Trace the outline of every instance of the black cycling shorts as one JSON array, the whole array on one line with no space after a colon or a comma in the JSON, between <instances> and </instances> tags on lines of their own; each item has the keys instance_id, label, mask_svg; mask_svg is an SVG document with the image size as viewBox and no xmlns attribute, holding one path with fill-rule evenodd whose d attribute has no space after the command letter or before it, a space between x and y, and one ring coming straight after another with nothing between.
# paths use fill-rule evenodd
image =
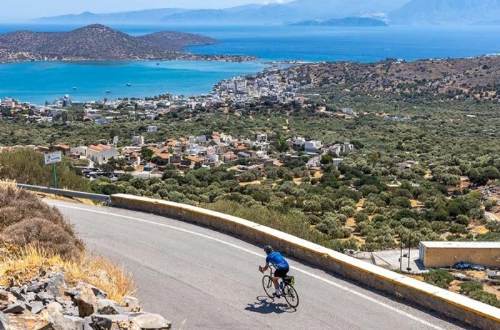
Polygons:
<instances>
[{"instance_id":1,"label":"black cycling shorts","mask_svg":"<svg viewBox=\"0 0 500 330\"><path fill-rule=\"evenodd\" d=\"M288 272L289 272L289 271L288 267L287 269L276 269L274 273L274 277L284 278L286 277Z\"/></svg>"}]
</instances>

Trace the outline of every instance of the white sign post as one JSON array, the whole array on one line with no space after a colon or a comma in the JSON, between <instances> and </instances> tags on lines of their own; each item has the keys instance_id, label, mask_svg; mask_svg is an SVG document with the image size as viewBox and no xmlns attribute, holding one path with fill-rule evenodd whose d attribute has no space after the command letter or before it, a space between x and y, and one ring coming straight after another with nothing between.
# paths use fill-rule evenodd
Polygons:
<instances>
[{"instance_id":1,"label":"white sign post","mask_svg":"<svg viewBox=\"0 0 500 330\"><path fill-rule=\"evenodd\" d=\"M45 153L44 155L45 161L45 165L50 165L58 163L62 161L62 154L59 150L58 152Z\"/></svg>"},{"instance_id":2,"label":"white sign post","mask_svg":"<svg viewBox=\"0 0 500 330\"><path fill-rule=\"evenodd\" d=\"M57 181L56 164L61 162L62 160L62 153L59 151L55 152L47 153L44 154L45 165L52 165L53 181L54 188L57 188Z\"/></svg>"}]
</instances>

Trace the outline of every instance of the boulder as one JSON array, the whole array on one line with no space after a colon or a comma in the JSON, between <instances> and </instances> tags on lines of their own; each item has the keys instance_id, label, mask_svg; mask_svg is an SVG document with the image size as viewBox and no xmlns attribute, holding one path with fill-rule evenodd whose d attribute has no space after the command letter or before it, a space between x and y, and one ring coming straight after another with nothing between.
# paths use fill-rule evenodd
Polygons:
<instances>
[{"instance_id":1,"label":"boulder","mask_svg":"<svg viewBox=\"0 0 500 330\"><path fill-rule=\"evenodd\" d=\"M130 315L131 326L130 330L166 330L171 328L171 322L168 321L160 315L151 313L137 313Z\"/></svg>"},{"instance_id":2,"label":"boulder","mask_svg":"<svg viewBox=\"0 0 500 330\"><path fill-rule=\"evenodd\" d=\"M98 314L107 315L116 315L121 313L122 312L122 308L114 301L107 299L98 299L97 302L97 312Z\"/></svg>"},{"instance_id":3,"label":"boulder","mask_svg":"<svg viewBox=\"0 0 500 330\"><path fill-rule=\"evenodd\" d=\"M41 312L45 307L43 303L40 301L35 301L28 303L26 306L29 311L33 314L37 314Z\"/></svg>"},{"instance_id":4,"label":"boulder","mask_svg":"<svg viewBox=\"0 0 500 330\"><path fill-rule=\"evenodd\" d=\"M7 328L7 320L6 315L1 312L0 313L0 330L6 330Z\"/></svg>"},{"instance_id":5,"label":"boulder","mask_svg":"<svg viewBox=\"0 0 500 330\"><path fill-rule=\"evenodd\" d=\"M91 320L90 325L92 329L99 330L126 330L130 329L130 323L129 316L124 314L114 315L103 315L97 314L91 316Z\"/></svg>"},{"instance_id":6,"label":"boulder","mask_svg":"<svg viewBox=\"0 0 500 330\"><path fill-rule=\"evenodd\" d=\"M49 276L49 277L46 283L46 285L45 290L51 294L55 296L59 296L62 295L66 286L63 273L54 273Z\"/></svg>"},{"instance_id":7,"label":"boulder","mask_svg":"<svg viewBox=\"0 0 500 330\"><path fill-rule=\"evenodd\" d=\"M141 310L141 308L139 300L137 298L130 296L125 296L123 299L124 306L131 312L140 312Z\"/></svg>"},{"instance_id":8,"label":"boulder","mask_svg":"<svg viewBox=\"0 0 500 330\"><path fill-rule=\"evenodd\" d=\"M28 293L38 293L45 289L46 284L45 282L35 281L26 287L25 291Z\"/></svg>"},{"instance_id":9,"label":"boulder","mask_svg":"<svg viewBox=\"0 0 500 330\"><path fill-rule=\"evenodd\" d=\"M8 314L21 314L26 310L26 306L22 303L15 303L8 306L3 311L3 313Z\"/></svg>"},{"instance_id":10,"label":"boulder","mask_svg":"<svg viewBox=\"0 0 500 330\"><path fill-rule=\"evenodd\" d=\"M78 317L65 315L63 313L63 308L60 304L56 302L51 302L47 307L42 313L43 318L49 322L50 328L48 329L55 330L83 330L84 326L84 320Z\"/></svg>"},{"instance_id":11,"label":"boulder","mask_svg":"<svg viewBox=\"0 0 500 330\"><path fill-rule=\"evenodd\" d=\"M108 297L107 293L100 289L96 287L89 285L88 285L91 289L96 297L99 298L106 299Z\"/></svg>"},{"instance_id":12,"label":"boulder","mask_svg":"<svg viewBox=\"0 0 500 330\"><path fill-rule=\"evenodd\" d=\"M44 291L37 294L36 295L35 300L43 302L44 304L48 304L55 301L55 296L52 294Z\"/></svg>"},{"instance_id":13,"label":"boulder","mask_svg":"<svg viewBox=\"0 0 500 330\"><path fill-rule=\"evenodd\" d=\"M5 290L0 290L0 311L3 310L8 307L8 306L17 302L17 298L14 295L9 292Z\"/></svg>"},{"instance_id":14,"label":"boulder","mask_svg":"<svg viewBox=\"0 0 500 330\"><path fill-rule=\"evenodd\" d=\"M22 289L18 287L11 287L8 291L18 299L22 300L24 299L22 293Z\"/></svg>"},{"instance_id":15,"label":"boulder","mask_svg":"<svg viewBox=\"0 0 500 330\"><path fill-rule=\"evenodd\" d=\"M80 284L78 288L77 287L78 293L73 297L74 301L78 308L80 318L81 317L85 317L89 316L93 314L97 311L97 299L90 285Z\"/></svg>"},{"instance_id":16,"label":"boulder","mask_svg":"<svg viewBox=\"0 0 500 330\"><path fill-rule=\"evenodd\" d=\"M36 300L36 294L33 292L27 292L24 296L24 301L26 302L30 302Z\"/></svg>"},{"instance_id":17,"label":"boulder","mask_svg":"<svg viewBox=\"0 0 500 330\"><path fill-rule=\"evenodd\" d=\"M0 313L0 330L15 330L38 329L51 330L49 323L44 319L37 315L27 314L16 315L10 314L9 315ZM1 329L3 325L4 329Z\"/></svg>"}]
</instances>

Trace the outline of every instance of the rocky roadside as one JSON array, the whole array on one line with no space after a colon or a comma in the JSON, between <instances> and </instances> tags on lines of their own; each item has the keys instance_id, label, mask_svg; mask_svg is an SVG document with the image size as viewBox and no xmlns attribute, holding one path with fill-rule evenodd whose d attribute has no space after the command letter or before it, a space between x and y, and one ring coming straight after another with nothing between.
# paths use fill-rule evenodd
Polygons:
<instances>
[{"instance_id":1,"label":"rocky roadside","mask_svg":"<svg viewBox=\"0 0 500 330\"><path fill-rule=\"evenodd\" d=\"M56 272L41 276L20 287L0 287L0 330L134 330L163 330L171 328L171 323L165 319L161 315L143 312L139 302L136 298L128 296L124 298L121 304L107 298L107 294L101 290L87 283L80 282L75 286L69 286L65 281L63 273Z\"/></svg>"}]
</instances>

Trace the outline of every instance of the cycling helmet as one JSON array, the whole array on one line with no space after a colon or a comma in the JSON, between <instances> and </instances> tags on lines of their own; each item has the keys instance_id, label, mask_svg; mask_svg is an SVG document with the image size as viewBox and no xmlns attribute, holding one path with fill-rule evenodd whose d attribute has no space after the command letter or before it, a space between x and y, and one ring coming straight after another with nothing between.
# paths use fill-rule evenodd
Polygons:
<instances>
[{"instance_id":1,"label":"cycling helmet","mask_svg":"<svg viewBox=\"0 0 500 330\"><path fill-rule=\"evenodd\" d=\"M264 248L264 252L265 250L266 254L269 254L273 252L273 250L272 246L268 245L267 244Z\"/></svg>"}]
</instances>

